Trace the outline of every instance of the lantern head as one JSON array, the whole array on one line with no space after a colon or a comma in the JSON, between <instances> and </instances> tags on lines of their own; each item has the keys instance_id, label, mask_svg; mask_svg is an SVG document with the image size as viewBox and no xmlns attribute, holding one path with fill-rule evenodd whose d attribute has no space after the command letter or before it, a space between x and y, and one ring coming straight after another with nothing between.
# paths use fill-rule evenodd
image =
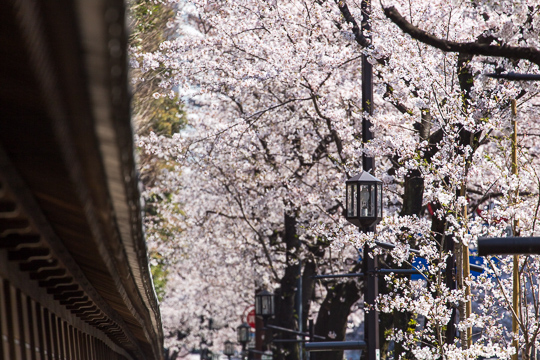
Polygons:
<instances>
[{"instance_id":1,"label":"lantern head","mask_svg":"<svg viewBox=\"0 0 540 360\"><path fill-rule=\"evenodd\" d=\"M274 295L266 290L262 290L256 294L255 299L255 311L257 316L262 316L264 320L264 318L268 318L274 316Z\"/></svg>"},{"instance_id":2,"label":"lantern head","mask_svg":"<svg viewBox=\"0 0 540 360\"><path fill-rule=\"evenodd\" d=\"M350 222L359 227L363 228L375 225L382 219L382 181L374 177L370 174L366 172L362 172L346 181L346 219Z\"/></svg>"},{"instance_id":3,"label":"lantern head","mask_svg":"<svg viewBox=\"0 0 540 360\"><path fill-rule=\"evenodd\" d=\"M244 323L237 327L237 339L238 343L245 345L249 342L250 332L250 326L246 323Z\"/></svg>"}]
</instances>

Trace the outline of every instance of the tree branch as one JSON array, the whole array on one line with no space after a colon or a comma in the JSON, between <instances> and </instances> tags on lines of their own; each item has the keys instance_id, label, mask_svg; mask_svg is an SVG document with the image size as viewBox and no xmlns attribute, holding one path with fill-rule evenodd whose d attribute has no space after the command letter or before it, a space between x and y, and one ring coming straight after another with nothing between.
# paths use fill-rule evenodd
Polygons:
<instances>
[{"instance_id":1,"label":"tree branch","mask_svg":"<svg viewBox=\"0 0 540 360\"><path fill-rule=\"evenodd\" d=\"M404 18L395 7L391 6L383 9L386 16L400 28L404 33L408 34L413 38L421 42L439 49L445 52L457 52L465 54L491 56L498 57L502 57L510 59L525 59L540 66L540 50L532 47L521 47L505 45L497 46L499 45L482 44L478 42L472 42L462 43L440 39L413 25Z\"/></svg>"},{"instance_id":2,"label":"tree branch","mask_svg":"<svg viewBox=\"0 0 540 360\"><path fill-rule=\"evenodd\" d=\"M355 37L356 42L363 47L368 47L371 43L369 39L363 35L359 26L354 17L351 13L345 1L343 0L336 0L341 13L345 20L352 25L352 31Z\"/></svg>"}]
</instances>

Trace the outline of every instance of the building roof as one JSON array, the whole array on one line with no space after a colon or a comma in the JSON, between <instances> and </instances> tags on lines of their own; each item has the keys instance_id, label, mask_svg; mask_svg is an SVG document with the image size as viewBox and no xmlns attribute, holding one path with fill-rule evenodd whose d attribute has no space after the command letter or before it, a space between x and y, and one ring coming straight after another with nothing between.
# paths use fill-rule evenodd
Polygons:
<instances>
[{"instance_id":1,"label":"building roof","mask_svg":"<svg viewBox=\"0 0 540 360\"><path fill-rule=\"evenodd\" d=\"M63 303L77 312L74 299L87 298L85 308L98 308L89 315L79 309L78 316L112 339L133 359L161 359L163 337L159 310L149 270L143 231L130 118L130 96L128 87L127 44L124 3L119 0L51 0L45 1L9 0L0 4L0 244L10 251L10 259L31 268L34 274L45 274L45 268L66 272L63 278L73 291L64 291L49 279L35 283L51 292L51 302ZM35 249L43 249L43 256L35 256Z\"/></svg>"}]
</instances>

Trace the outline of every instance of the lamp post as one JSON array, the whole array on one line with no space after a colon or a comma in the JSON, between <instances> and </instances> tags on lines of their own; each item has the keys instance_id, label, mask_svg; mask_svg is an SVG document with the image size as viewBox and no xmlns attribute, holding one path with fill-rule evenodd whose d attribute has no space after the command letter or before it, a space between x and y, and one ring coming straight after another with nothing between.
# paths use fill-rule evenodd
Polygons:
<instances>
[{"instance_id":1,"label":"lamp post","mask_svg":"<svg viewBox=\"0 0 540 360\"><path fill-rule=\"evenodd\" d=\"M250 326L246 323L244 323L237 327L237 340L242 346L242 359L244 359L246 350L246 346L250 339Z\"/></svg>"},{"instance_id":2,"label":"lamp post","mask_svg":"<svg viewBox=\"0 0 540 360\"><path fill-rule=\"evenodd\" d=\"M261 341L260 345L262 346L257 349L262 351L264 347L264 334L268 327L268 319L274 316L275 312L274 301L274 295L266 290L262 290L255 294L255 313L257 317L261 317L263 320L263 328L261 329L263 332L260 337Z\"/></svg>"},{"instance_id":3,"label":"lamp post","mask_svg":"<svg viewBox=\"0 0 540 360\"><path fill-rule=\"evenodd\" d=\"M223 354L227 356L229 360L232 358L230 357L234 355L234 345L231 341L227 340L226 342L225 340Z\"/></svg>"},{"instance_id":4,"label":"lamp post","mask_svg":"<svg viewBox=\"0 0 540 360\"><path fill-rule=\"evenodd\" d=\"M382 181L374 177L364 170L363 172L351 178L346 181L346 219L350 222L359 227L360 231L375 231L375 226L382 218ZM380 359L379 339L379 321L378 312L374 308L376 299L378 295L378 279L377 275L378 261L377 257L370 254L371 250L366 245L364 248L363 271L365 280L364 285L365 292L364 297L365 301L370 308L365 318L365 341L367 349L367 360L376 360Z\"/></svg>"},{"instance_id":5,"label":"lamp post","mask_svg":"<svg viewBox=\"0 0 540 360\"><path fill-rule=\"evenodd\" d=\"M266 290L262 290L256 294L255 299L255 308L256 316L259 316L263 318L265 328L267 326L267 322L270 317L274 316L274 295Z\"/></svg>"}]
</instances>

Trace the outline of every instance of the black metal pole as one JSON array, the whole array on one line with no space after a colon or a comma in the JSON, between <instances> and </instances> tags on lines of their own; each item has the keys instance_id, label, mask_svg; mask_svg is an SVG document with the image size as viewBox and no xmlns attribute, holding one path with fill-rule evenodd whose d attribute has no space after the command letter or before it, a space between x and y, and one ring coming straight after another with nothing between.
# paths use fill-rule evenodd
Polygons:
<instances>
[{"instance_id":1,"label":"black metal pole","mask_svg":"<svg viewBox=\"0 0 540 360\"><path fill-rule=\"evenodd\" d=\"M380 360L379 345L379 318L378 313L375 309L375 301L378 295L378 277L376 271L378 267L378 261L377 256L372 255L374 250L365 245L363 253L364 271L365 276L364 281L364 301L368 304L369 310L365 316L365 342L367 346L367 360ZM373 71L372 66L368 61L367 57L364 53L362 56L362 107L364 114L362 120L362 141L364 145L374 138L371 128L371 122L368 116L373 114ZM364 37L371 43L371 0L362 0L361 5L362 15L361 30ZM363 170L373 174L375 166L374 158L368 156L364 153L362 156L362 162ZM373 226L360 230L375 232L376 228Z\"/></svg>"},{"instance_id":2,"label":"black metal pole","mask_svg":"<svg viewBox=\"0 0 540 360\"><path fill-rule=\"evenodd\" d=\"M368 62L367 56L363 53L362 58L362 108L363 112L372 115L373 113L373 71L371 63ZM364 0L361 2L362 16L361 29L363 34L371 44L371 35L368 34L371 30L370 16L371 10L371 0ZM365 144L374 138L371 128L371 123L368 117L363 116L362 121L362 143ZM367 172L373 173L375 166L373 157L369 157L363 154L362 159L363 170Z\"/></svg>"},{"instance_id":3,"label":"black metal pole","mask_svg":"<svg viewBox=\"0 0 540 360\"><path fill-rule=\"evenodd\" d=\"M313 319L309 319L308 324L309 340L310 342L314 342L315 341L314 328L314 321ZM316 360L314 355L313 355L309 352L307 352L307 360ZM305 351L305 346L304 349Z\"/></svg>"},{"instance_id":4,"label":"black metal pole","mask_svg":"<svg viewBox=\"0 0 540 360\"><path fill-rule=\"evenodd\" d=\"M303 326L303 298L302 300L303 295L302 291L303 287L302 282L303 281L302 276L302 261L303 260L299 259L298 270L298 275L296 285L297 289L295 299L295 306L297 313L298 325L298 329L301 334L304 331ZM304 359L304 350L303 346L298 346L299 356L300 354L300 359Z\"/></svg>"},{"instance_id":5,"label":"black metal pole","mask_svg":"<svg viewBox=\"0 0 540 360\"><path fill-rule=\"evenodd\" d=\"M453 254L452 256L448 256L446 260L446 267L445 278L446 284L450 290L456 290L455 268L454 241L452 235L447 235L445 239L445 250ZM453 344L456 334L457 310L455 306L452 306L452 311L451 318L447 326L445 335L447 344Z\"/></svg>"},{"instance_id":6,"label":"black metal pole","mask_svg":"<svg viewBox=\"0 0 540 360\"><path fill-rule=\"evenodd\" d=\"M263 347L265 340L265 333L264 329L266 328L266 321L258 316L255 316L255 323L256 324L255 331L255 347L254 351L250 351L249 355L248 355L250 359L257 360L261 358L259 353L262 353ZM257 289L254 296L261 290L262 289Z\"/></svg>"},{"instance_id":7,"label":"black metal pole","mask_svg":"<svg viewBox=\"0 0 540 360\"><path fill-rule=\"evenodd\" d=\"M303 286L302 281L303 283L302 274L302 261L303 260L299 259L297 285L297 291L295 299L298 319L298 329L299 333L304 331L303 326L303 297L302 288Z\"/></svg>"},{"instance_id":8,"label":"black metal pole","mask_svg":"<svg viewBox=\"0 0 540 360\"><path fill-rule=\"evenodd\" d=\"M377 256L373 255L373 249L366 246L364 248L364 272L366 275L364 278L364 300L367 305L365 317L365 326L364 330L365 336L365 342L367 346L367 360L380 360L379 347L379 316L378 311L375 310L375 302L378 295L378 278L376 270L378 266L378 260Z\"/></svg>"}]
</instances>

